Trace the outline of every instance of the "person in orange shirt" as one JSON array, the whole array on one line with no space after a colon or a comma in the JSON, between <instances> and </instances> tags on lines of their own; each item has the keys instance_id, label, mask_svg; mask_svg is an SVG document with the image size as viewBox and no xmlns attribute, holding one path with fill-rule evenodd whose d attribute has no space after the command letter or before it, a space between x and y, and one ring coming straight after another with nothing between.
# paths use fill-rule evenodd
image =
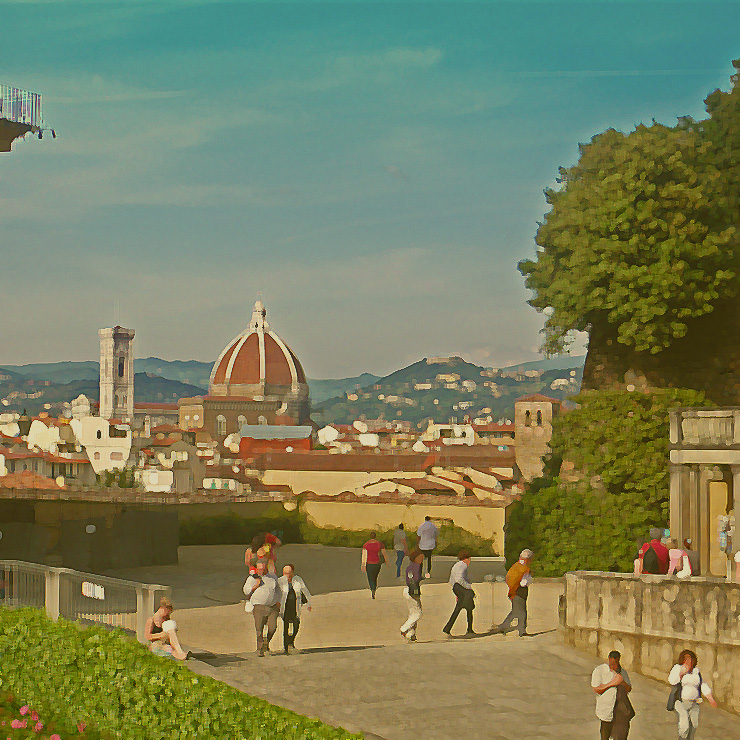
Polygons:
<instances>
[{"instance_id":1,"label":"person in orange shirt","mask_svg":"<svg viewBox=\"0 0 740 740\"><path fill-rule=\"evenodd\" d=\"M530 573L530 563L533 557L533 551L526 549L521 552L519 560L507 571L506 582L509 588L508 595L512 602L511 611L504 621L492 632L505 634L513 629L512 625L513 621L517 620L517 627L520 637L527 635L526 629L527 623L527 607L528 587L532 580Z\"/></svg>"}]
</instances>

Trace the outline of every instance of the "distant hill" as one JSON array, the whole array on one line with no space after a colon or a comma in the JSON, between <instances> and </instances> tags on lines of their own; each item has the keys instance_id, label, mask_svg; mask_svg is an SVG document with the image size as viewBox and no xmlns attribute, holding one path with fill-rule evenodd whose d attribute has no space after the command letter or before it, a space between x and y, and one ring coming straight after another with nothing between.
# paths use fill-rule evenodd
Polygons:
<instances>
[{"instance_id":1,"label":"distant hill","mask_svg":"<svg viewBox=\"0 0 740 740\"><path fill-rule=\"evenodd\" d=\"M313 404L317 404L350 391L370 385L380 378L367 372L351 378L337 379L308 379L311 399Z\"/></svg>"},{"instance_id":2,"label":"distant hill","mask_svg":"<svg viewBox=\"0 0 740 740\"><path fill-rule=\"evenodd\" d=\"M21 375L14 371L0 368L0 399L3 399L0 411L21 411L25 408L29 414L36 414L44 410L54 414L61 413L64 405L83 393L93 402L99 401L99 380L96 373L95 379L81 379L63 383ZM200 387L145 373L136 373L134 379L136 401L149 402L175 402L180 398L204 394L205 390Z\"/></svg>"},{"instance_id":3,"label":"distant hill","mask_svg":"<svg viewBox=\"0 0 740 740\"><path fill-rule=\"evenodd\" d=\"M502 368L502 370L512 370L516 369L529 370L554 370L563 369L582 368L586 359L585 355L578 356L565 355L548 359L530 361Z\"/></svg>"},{"instance_id":4,"label":"distant hill","mask_svg":"<svg viewBox=\"0 0 740 740\"><path fill-rule=\"evenodd\" d=\"M478 366L455 357L440 361L424 359L374 381L358 391L347 391L342 395L316 405L315 420L320 423L350 423L358 418L407 421L423 427L429 419L440 423L461 422L467 420L513 418L514 400L519 397L535 393L542 393L558 399L563 399L578 392L583 370L577 366L561 369L520 368L495 370Z\"/></svg>"}]
</instances>

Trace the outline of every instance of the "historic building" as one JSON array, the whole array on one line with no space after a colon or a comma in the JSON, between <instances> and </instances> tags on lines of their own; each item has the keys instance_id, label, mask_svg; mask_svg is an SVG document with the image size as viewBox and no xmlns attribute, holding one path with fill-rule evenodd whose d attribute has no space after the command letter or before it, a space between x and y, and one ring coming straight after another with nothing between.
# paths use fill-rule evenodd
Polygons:
<instances>
[{"instance_id":1,"label":"historic building","mask_svg":"<svg viewBox=\"0 0 740 740\"><path fill-rule=\"evenodd\" d=\"M310 425L309 390L304 371L297 357L276 333L272 331L266 320L266 309L259 299L254 306L249 326L227 345L214 364L210 379L208 395L202 398L180 399L180 426L184 429L201 429L221 443L228 435L238 434L244 425Z\"/></svg>"},{"instance_id":2,"label":"historic building","mask_svg":"<svg viewBox=\"0 0 740 740\"><path fill-rule=\"evenodd\" d=\"M105 419L115 418L128 423L134 419L134 362L132 344L135 331L117 326L112 328L99 329L100 345L100 395L99 412L101 417Z\"/></svg>"}]
</instances>

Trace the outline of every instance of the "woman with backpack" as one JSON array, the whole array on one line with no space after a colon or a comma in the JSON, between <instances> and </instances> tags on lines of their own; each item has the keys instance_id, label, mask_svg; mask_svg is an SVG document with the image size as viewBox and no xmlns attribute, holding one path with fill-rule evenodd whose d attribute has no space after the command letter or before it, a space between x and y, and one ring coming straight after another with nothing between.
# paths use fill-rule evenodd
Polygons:
<instances>
[{"instance_id":1,"label":"woman with backpack","mask_svg":"<svg viewBox=\"0 0 740 740\"><path fill-rule=\"evenodd\" d=\"M698 661L696 654L690 650L683 650L679 655L677 664L673 666L668 676L668 680L672 687L668 702L667 709L675 711L678 717L678 735L681 740L694 740L695 735L699 720L699 699L703 695L712 707L717 707L717 703L712 695L710 686L703 679L697 665Z\"/></svg>"}]
</instances>

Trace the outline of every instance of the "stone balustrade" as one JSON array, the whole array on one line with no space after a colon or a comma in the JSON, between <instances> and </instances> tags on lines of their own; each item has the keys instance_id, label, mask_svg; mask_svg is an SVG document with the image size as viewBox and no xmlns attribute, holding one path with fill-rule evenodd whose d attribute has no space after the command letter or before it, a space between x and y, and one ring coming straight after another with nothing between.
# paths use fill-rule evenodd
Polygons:
<instances>
[{"instance_id":1,"label":"stone balustrade","mask_svg":"<svg viewBox=\"0 0 740 740\"><path fill-rule=\"evenodd\" d=\"M704 678L712 687L715 698L728 710L740 714L740 584L712 578L695 578L680 580L674 577L645 575L638 578L627 574L594 572L572 572L565 575L565 591L560 604L560 629L566 643L605 659L610 650L620 650L625 668L665 682L669 671L682 648L691 649L697 653Z\"/></svg>"}]
</instances>

